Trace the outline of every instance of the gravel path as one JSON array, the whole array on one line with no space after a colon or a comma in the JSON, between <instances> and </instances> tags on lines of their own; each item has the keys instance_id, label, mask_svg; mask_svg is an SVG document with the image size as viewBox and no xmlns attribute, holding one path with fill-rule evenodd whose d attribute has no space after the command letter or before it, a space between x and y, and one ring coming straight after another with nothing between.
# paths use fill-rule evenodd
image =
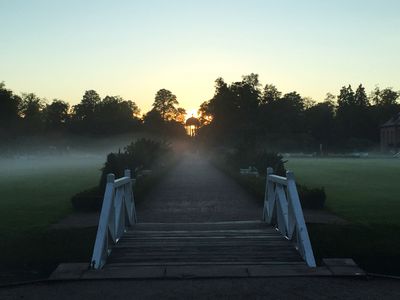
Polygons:
<instances>
[{"instance_id":1,"label":"gravel path","mask_svg":"<svg viewBox=\"0 0 400 300\"><path fill-rule=\"evenodd\" d=\"M262 215L262 201L253 198L241 187L232 179L228 177L211 165L204 157L194 154L185 154L182 159L175 168L168 173L165 179L157 185L153 191L137 206L137 214L139 222L198 222L221 221L260 220Z\"/></svg>"}]
</instances>

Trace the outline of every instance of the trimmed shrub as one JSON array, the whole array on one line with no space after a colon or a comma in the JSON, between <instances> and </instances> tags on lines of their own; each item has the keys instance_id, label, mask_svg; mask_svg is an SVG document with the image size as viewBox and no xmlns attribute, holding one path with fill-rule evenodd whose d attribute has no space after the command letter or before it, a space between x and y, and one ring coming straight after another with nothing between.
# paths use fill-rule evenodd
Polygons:
<instances>
[{"instance_id":1,"label":"trimmed shrub","mask_svg":"<svg viewBox=\"0 0 400 300\"><path fill-rule=\"evenodd\" d=\"M71 198L72 205L74 209L74 210L83 212L98 211L101 209L103 198L102 192L98 186L91 188L78 193Z\"/></svg>"},{"instance_id":2,"label":"trimmed shrub","mask_svg":"<svg viewBox=\"0 0 400 300\"><path fill-rule=\"evenodd\" d=\"M239 168L246 168L250 166L256 167L258 171L262 176L266 174L267 167L271 167L274 169L274 173L278 175L285 176L286 171L284 165L283 157L277 153L273 152L269 152L264 150L256 150L252 147L249 147L241 145L232 152L234 153L228 153L225 155L226 159L226 164L234 170L239 170Z\"/></svg>"},{"instance_id":3,"label":"trimmed shrub","mask_svg":"<svg viewBox=\"0 0 400 300\"><path fill-rule=\"evenodd\" d=\"M151 168L156 169L162 169L159 164L161 157L165 157L170 151L169 146L165 143L143 138L131 143L125 147L123 152L111 153L107 155L107 159L102 170L102 174L100 179L99 186L83 191L73 196L71 200L74 209L78 211L98 211L101 209L103 197L106 185L107 174L114 173L116 178L123 177L125 169L130 169L132 172L132 176L136 176L137 172L143 169L147 169ZM136 183L135 193L142 195L149 189L151 183L155 182L161 172L158 170L157 174L146 177L138 179Z\"/></svg>"},{"instance_id":4,"label":"trimmed shrub","mask_svg":"<svg viewBox=\"0 0 400 300\"><path fill-rule=\"evenodd\" d=\"M309 188L303 185L298 184L297 187L302 208L315 209L323 209L326 201L326 194L324 188Z\"/></svg>"},{"instance_id":5,"label":"trimmed shrub","mask_svg":"<svg viewBox=\"0 0 400 300\"><path fill-rule=\"evenodd\" d=\"M165 143L143 138L129 144L129 145L124 148L124 152L112 153L108 154L104 167L102 169L102 173L100 181L100 187L103 192L105 188L107 174L111 173L115 174L116 178L123 176L125 169L130 169L132 172L132 176L135 176L138 170L152 168L159 160L162 155L166 155L170 150L169 146Z\"/></svg>"}]
</instances>

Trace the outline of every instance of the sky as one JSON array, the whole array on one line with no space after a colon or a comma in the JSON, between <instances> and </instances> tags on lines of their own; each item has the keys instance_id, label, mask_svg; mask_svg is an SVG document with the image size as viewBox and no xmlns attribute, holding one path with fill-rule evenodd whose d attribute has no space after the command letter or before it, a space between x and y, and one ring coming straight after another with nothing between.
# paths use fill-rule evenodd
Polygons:
<instances>
[{"instance_id":1,"label":"sky","mask_svg":"<svg viewBox=\"0 0 400 300\"><path fill-rule=\"evenodd\" d=\"M196 108L204 101L211 99L214 93L214 80L221 76L228 83L241 80L243 74L258 73L262 84L273 84L284 93L294 91L321 102L328 91L336 95L342 86L350 84L356 86L362 82L368 92L376 86L400 89L400 1L396 0L245 0L238 1L208 0L195 1L185 0L117 0L0 0L0 82L4 81L7 87L17 93L32 92L50 101L55 97L75 104L80 101L85 90L94 89L103 97L117 95L136 102L144 113L150 109L157 91L163 88L170 90L176 95L181 106L189 110Z\"/></svg>"}]
</instances>

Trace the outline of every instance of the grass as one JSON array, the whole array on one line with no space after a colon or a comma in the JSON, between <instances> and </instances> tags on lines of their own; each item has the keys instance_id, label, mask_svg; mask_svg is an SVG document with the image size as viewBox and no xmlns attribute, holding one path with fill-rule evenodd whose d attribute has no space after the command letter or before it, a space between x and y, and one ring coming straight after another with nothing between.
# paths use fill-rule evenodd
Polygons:
<instances>
[{"instance_id":1,"label":"grass","mask_svg":"<svg viewBox=\"0 0 400 300\"><path fill-rule=\"evenodd\" d=\"M94 240L95 229L79 230L50 230L49 226L58 221L72 211L70 200L71 196L85 188L95 185L99 181L101 163L104 158L94 156L92 157L52 157L37 159L17 160L1 160L3 167L0 171L0 254L0 273L11 272L19 272L19 269L37 269L38 274L49 271L62 261L85 261L90 254L88 252Z\"/></svg>"},{"instance_id":2,"label":"grass","mask_svg":"<svg viewBox=\"0 0 400 300\"><path fill-rule=\"evenodd\" d=\"M400 168L400 160L388 159L329 159L289 158L286 167L294 172L299 183L312 187L316 187L323 186L327 194L327 206L330 210L351 221L367 225L376 224L400 225L400 202L399 198Z\"/></svg>"},{"instance_id":3,"label":"grass","mask_svg":"<svg viewBox=\"0 0 400 300\"><path fill-rule=\"evenodd\" d=\"M327 209L348 220L352 224L343 226L312 224L308 225L314 251L318 259L329 257L352 257L362 267L371 272L400 275L400 220L400 201L399 194L400 172L400 160L388 159L370 159L290 158L286 167L294 172L299 183L312 187L324 187L327 194Z\"/></svg>"},{"instance_id":4,"label":"grass","mask_svg":"<svg viewBox=\"0 0 400 300\"><path fill-rule=\"evenodd\" d=\"M19 160L4 160L0 161L3 167L0 172L0 283L24 280L35 279L48 276L60 262L89 262L96 234L96 228L53 230L50 226L72 212L71 197L77 193L97 185L101 176L100 168L105 160L103 156L85 156L79 155L75 157L66 157L66 156ZM164 169L147 177L138 179L135 190L136 200L141 200L144 196L160 179L176 161L171 157L166 160L167 165Z\"/></svg>"}]
</instances>

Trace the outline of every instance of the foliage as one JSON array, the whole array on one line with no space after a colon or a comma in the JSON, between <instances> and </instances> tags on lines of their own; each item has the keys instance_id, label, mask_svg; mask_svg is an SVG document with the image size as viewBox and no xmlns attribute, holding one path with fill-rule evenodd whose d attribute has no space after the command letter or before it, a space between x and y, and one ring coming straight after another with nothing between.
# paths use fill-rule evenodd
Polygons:
<instances>
[{"instance_id":1,"label":"foliage","mask_svg":"<svg viewBox=\"0 0 400 300\"><path fill-rule=\"evenodd\" d=\"M363 151L379 143L381 125L400 111L399 97L400 93L389 87L382 89L376 87L368 96L363 85L359 85L354 91L351 85L342 87L337 95L328 94L322 103L300 95L295 90L284 94L272 84L261 85L257 74L242 75L242 80L228 84L221 78L216 79L214 96L200 105L199 110L201 126L198 132L198 140L208 144L231 146L239 142L250 143L264 142L275 146L275 151L309 151L322 153L340 151ZM141 117L139 108L134 101L124 99L119 96L107 96L102 99L96 91L90 89L84 93L80 102L70 109L68 103L58 99L53 100L52 104L46 104L44 100L32 93L15 95L1 83L0 88L0 136L10 138L20 135L46 135L50 131L69 132L88 135L109 135L143 130L157 134L178 137L185 137L184 123L186 112L180 107L176 95L166 89L160 89L156 94L152 109Z\"/></svg>"},{"instance_id":2,"label":"foliage","mask_svg":"<svg viewBox=\"0 0 400 300\"><path fill-rule=\"evenodd\" d=\"M95 91L91 90L85 92L81 102L73 107L73 114L71 118L71 122L70 127L73 132L83 132L95 134L111 134L125 132L139 127L140 121L137 116L139 115L140 111L136 104L130 100L126 100L119 96L106 96L102 101L99 96Z\"/></svg>"},{"instance_id":3,"label":"foliage","mask_svg":"<svg viewBox=\"0 0 400 300\"><path fill-rule=\"evenodd\" d=\"M225 159L227 164L230 168L235 170L239 170L239 168L246 168L250 166L256 167L260 174L265 175L268 167L272 167L274 169L274 173L279 175L284 176L286 172L284 165L283 157L276 153L272 152L268 152L265 150L258 150L254 147L250 147L242 144L230 153L227 153Z\"/></svg>"},{"instance_id":4,"label":"foliage","mask_svg":"<svg viewBox=\"0 0 400 300\"><path fill-rule=\"evenodd\" d=\"M251 74L243 77L242 81L228 84L220 77L215 82L215 92L213 98L202 103L199 109L200 119L203 125L199 132L199 138L205 143L229 147L237 143L257 143L261 140L270 145L274 145L277 151L308 151L319 152L322 146L323 153L338 151L362 151L379 142L379 126L385 122L396 113L400 111L399 98L399 93L390 88L382 90L378 88L368 97L361 83L354 92L350 85L342 88L337 97L329 93L323 102L316 102L309 98L303 97L294 91L284 94L271 84L266 84L262 90L256 74ZM359 140L370 141L355 144L353 140Z\"/></svg>"},{"instance_id":5,"label":"foliage","mask_svg":"<svg viewBox=\"0 0 400 300\"><path fill-rule=\"evenodd\" d=\"M159 163L159 159L170 151L168 144L144 138L142 138L126 146L122 152L108 154L107 159L102 170L102 174L100 182L101 191L105 188L107 174L113 173L117 178L123 176L125 169L131 169L134 177L136 172L142 169L148 169L154 167L156 163Z\"/></svg>"},{"instance_id":6,"label":"foliage","mask_svg":"<svg viewBox=\"0 0 400 300\"><path fill-rule=\"evenodd\" d=\"M162 119L165 120L172 120L174 117L177 111L176 105L180 104L179 103L176 96L170 91L165 89L161 89L156 93L155 100L153 104L153 109L158 112L159 112Z\"/></svg>"},{"instance_id":7,"label":"foliage","mask_svg":"<svg viewBox=\"0 0 400 300\"><path fill-rule=\"evenodd\" d=\"M13 94L11 90L6 89L4 83L0 81L0 133L2 128L8 130L12 128L19 119L19 109L21 101L21 98Z\"/></svg>"},{"instance_id":8,"label":"foliage","mask_svg":"<svg viewBox=\"0 0 400 300\"><path fill-rule=\"evenodd\" d=\"M184 109L176 106L178 102L175 95L164 89L157 94L153 109L143 117L146 124L143 124L140 113L140 109L134 101L125 99L119 96L106 96L102 99L96 91L92 90L85 91L80 102L72 107L66 102L56 98L49 104L44 100L32 93L21 94L21 97L13 94L11 90L6 89L5 84L1 81L0 86L0 136L8 138L19 136L46 135L50 133L69 133L84 135L110 135L145 130L161 135L176 136L185 136L184 122L186 113Z\"/></svg>"},{"instance_id":9,"label":"foliage","mask_svg":"<svg viewBox=\"0 0 400 300\"><path fill-rule=\"evenodd\" d=\"M72 204L75 210L80 211L97 211L101 209L104 191L106 186L107 174L113 173L116 178L124 176L124 170L129 169L133 172L132 176L137 177L138 173L143 169L155 169L156 173L160 173L162 162L159 160L165 159L170 152L169 145L164 142L160 142L148 139L142 138L126 146L122 152L108 154L107 159L103 167L99 185L74 195L71 199ZM149 178L138 178L136 184L135 193L142 194L150 188L150 184L147 182L153 182L157 175Z\"/></svg>"},{"instance_id":10,"label":"foliage","mask_svg":"<svg viewBox=\"0 0 400 300\"><path fill-rule=\"evenodd\" d=\"M74 209L74 210L79 211L86 212L95 211L99 211L101 208L103 197L103 195L99 187L100 186L96 186L78 193L74 195L71 199L71 203Z\"/></svg>"},{"instance_id":11,"label":"foliage","mask_svg":"<svg viewBox=\"0 0 400 300\"><path fill-rule=\"evenodd\" d=\"M326 198L326 194L324 188L311 188L304 185L297 184L297 187L302 208L313 209L323 209L325 206Z\"/></svg>"},{"instance_id":12,"label":"foliage","mask_svg":"<svg viewBox=\"0 0 400 300\"><path fill-rule=\"evenodd\" d=\"M66 126L67 121L68 123L69 117L69 104L66 102L61 100L55 99L54 99L52 103L47 105L44 109L46 128L49 130L61 129Z\"/></svg>"}]
</instances>

